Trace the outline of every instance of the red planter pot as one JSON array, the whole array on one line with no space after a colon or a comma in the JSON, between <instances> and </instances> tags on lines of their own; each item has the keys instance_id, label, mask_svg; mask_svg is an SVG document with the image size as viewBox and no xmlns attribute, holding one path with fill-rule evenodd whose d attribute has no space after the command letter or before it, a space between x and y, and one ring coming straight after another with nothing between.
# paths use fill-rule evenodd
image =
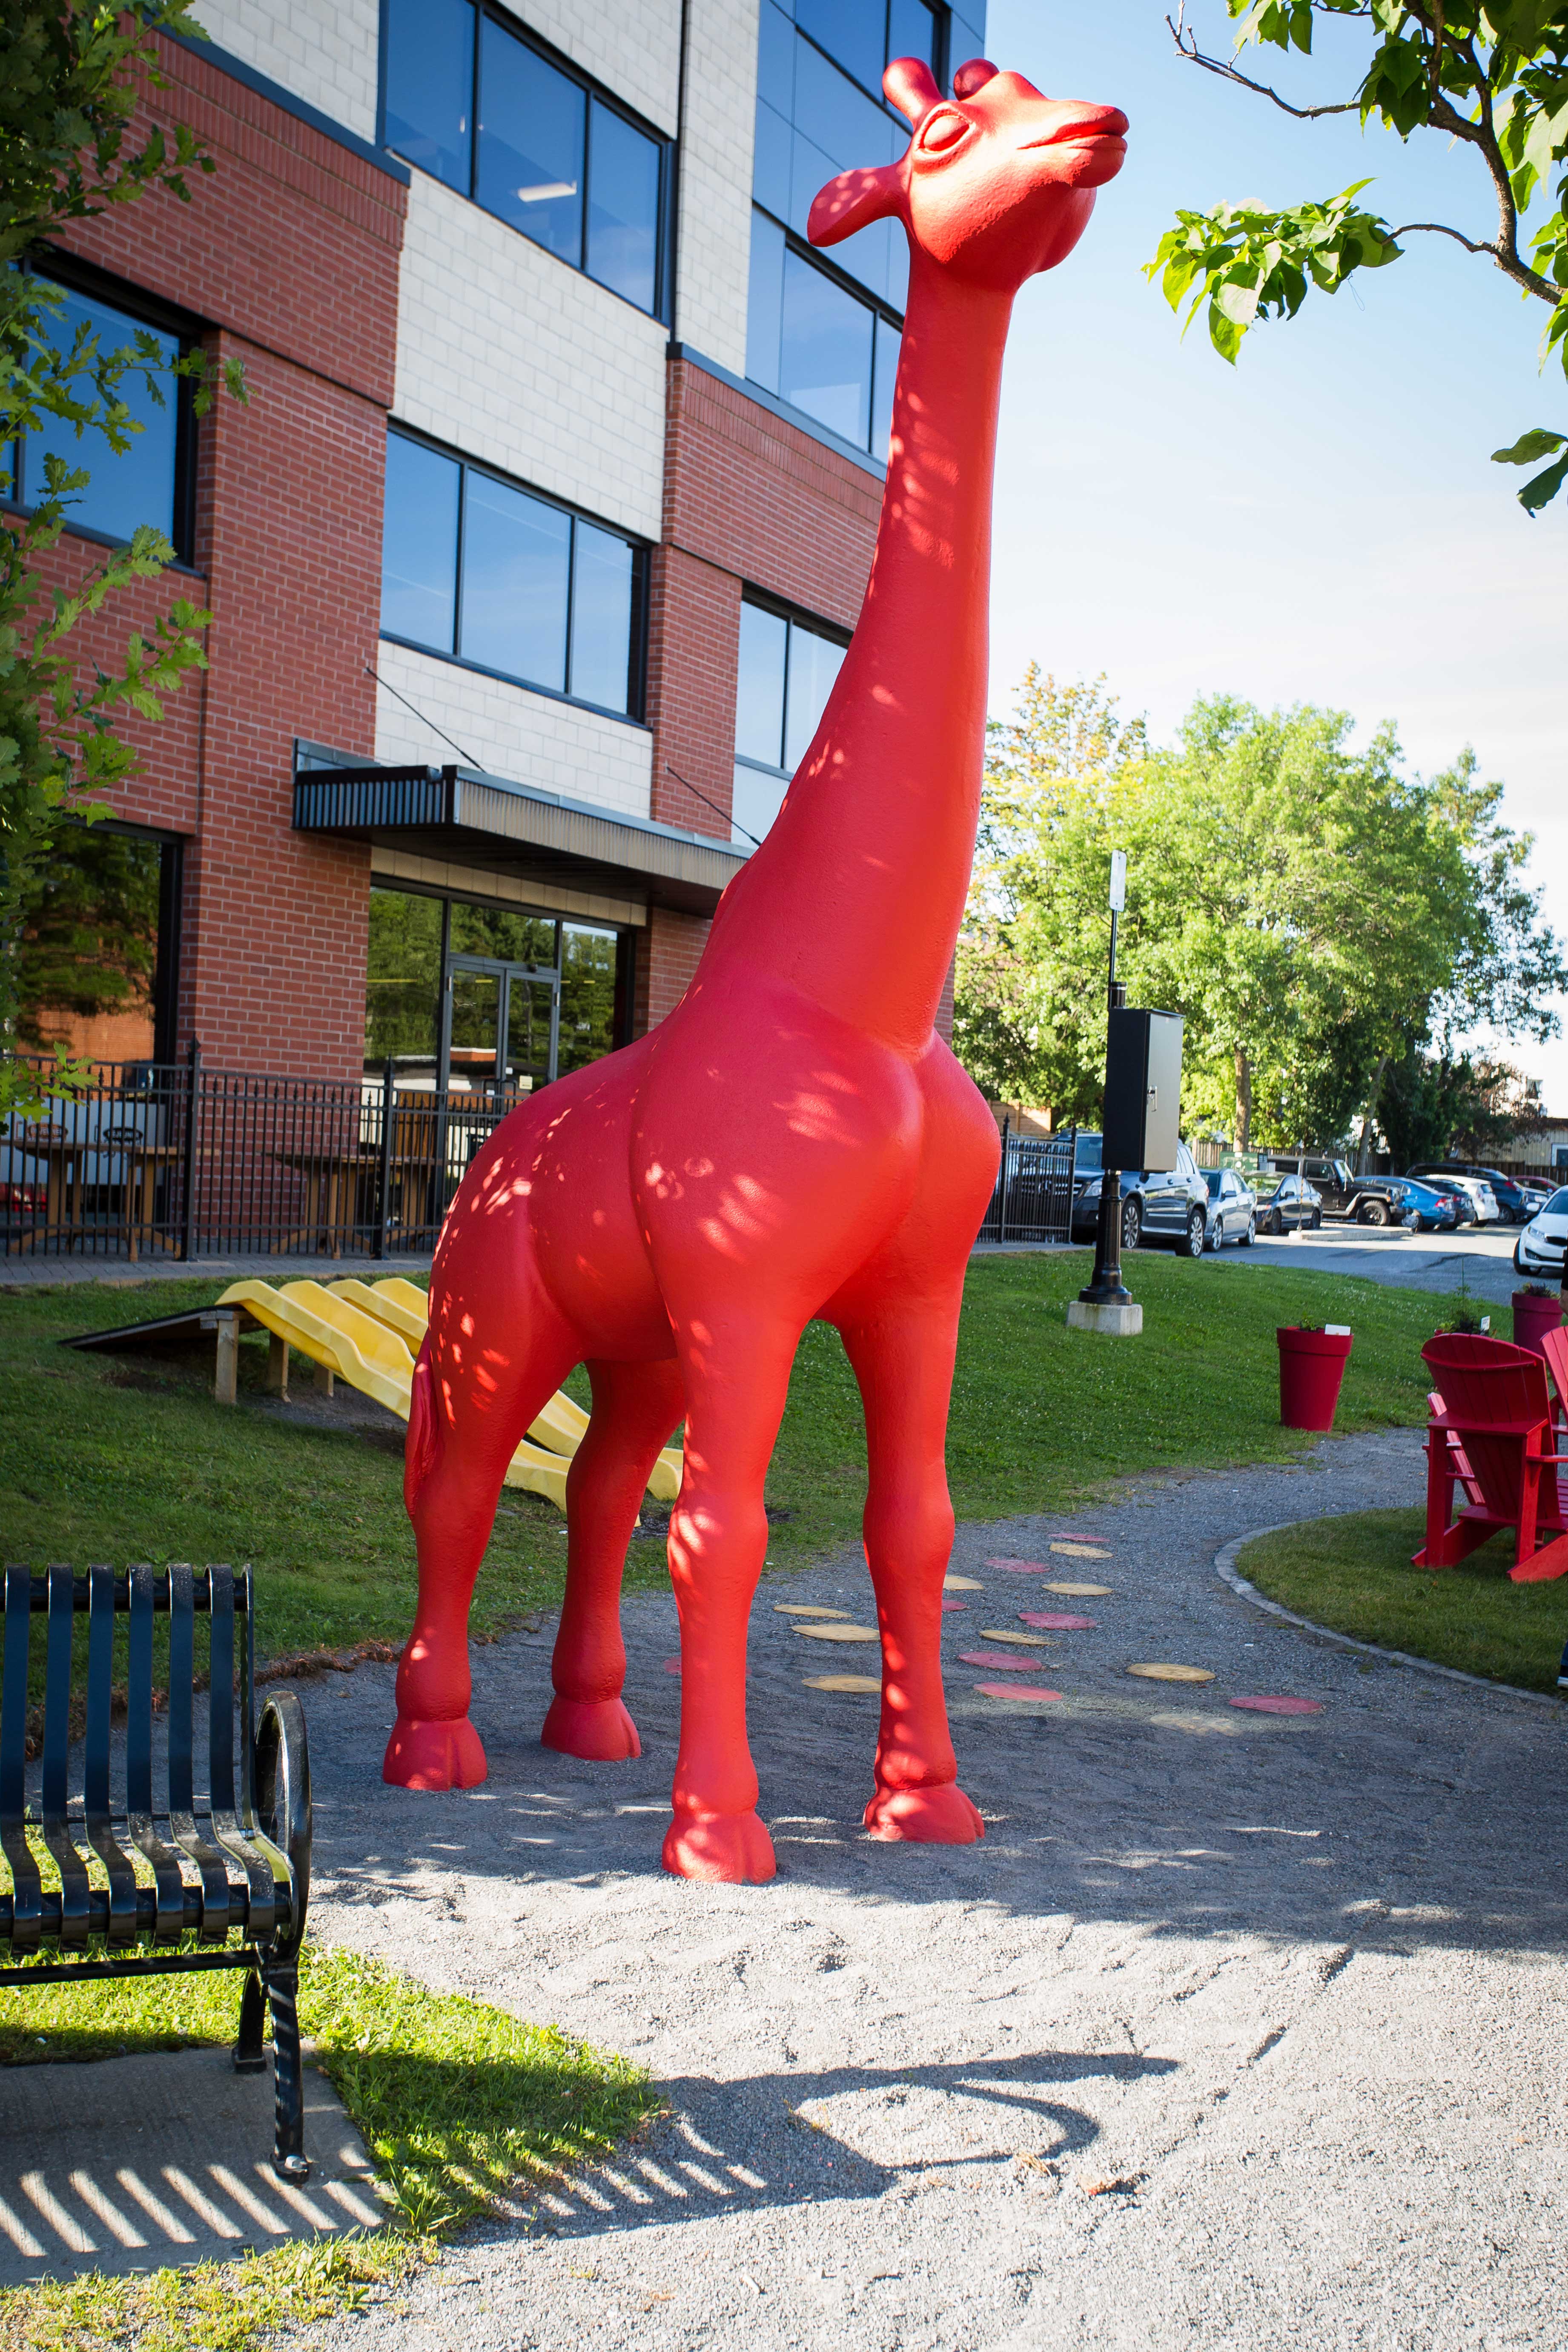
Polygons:
<instances>
[{"instance_id":1,"label":"red planter pot","mask_svg":"<svg viewBox=\"0 0 1568 2352\"><path fill-rule=\"evenodd\" d=\"M1344 1368L1352 1346L1352 1335L1306 1331L1291 1326L1276 1329L1279 1353L1280 1413L1283 1426L1326 1433L1332 1427Z\"/></svg>"},{"instance_id":2,"label":"red planter pot","mask_svg":"<svg viewBox=\"0 0 1568 2352\"><path fill-rule=\"evenodd\" d=\"M1515 1344L1543 1356L1542 1333L1560 1328L1563 1321L1563 1300L1560 1293L1545 1297L1533 1297L1521 1290L1510 1295L1513 1316L1513 1336Z\"/></svg>"}]
</instances>

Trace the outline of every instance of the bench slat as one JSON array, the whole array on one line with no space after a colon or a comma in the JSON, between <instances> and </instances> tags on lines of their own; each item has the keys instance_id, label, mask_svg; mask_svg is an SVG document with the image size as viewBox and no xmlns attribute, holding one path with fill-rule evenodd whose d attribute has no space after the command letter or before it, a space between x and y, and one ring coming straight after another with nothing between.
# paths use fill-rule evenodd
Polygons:
<instances>
[{"instance_id":1,"label":"bench slat","mask_svg":"<svg viewBox=\"0 0 1568 2352\"><path fill-rule=\"evenodd\" d=\"M276 1896L270 1863L245 1842L237 1814L233 1739L235 1688L235 1575L230 1566L211 1566L207 1571L211 1633L209 1738L209 1784L213 1832L226 1862L239 1862L247 1885L247 1934L259 1942L270 1938L275 1920Z\"/></svg>"},{"instance_id":2,"label":"bench slat","mask_svg":"<svg viewBox=\"0 0 1568 2352\"><path fill-rule=\"evenodd\" d=\"M194 1636L195 1616L194 1575L189 1564L172 1564L169 1570L170 1615L169 1734L168 1749L170 1827L177 1846L196 1863L201 1883L201 1937L204 1941L222 1941L227 1937L230 1922L229 1885L223 1855L196 1828L194 1800Z\"/></svg>"},{"instance_id":3,"label":"bench slat","mask_svg":"<svg viewBox=\"0 0 1568 2352\"><path fill-rule=\"evenodd\" d=\"M74 1606L73 1577L69 1565L53 1564L48 1570L42 1803L44 1842L58 1865L61 1880L59 1942L67 1951L84 1948L89 1935L89 1874L68 1823L68 1777Z\"/></svg>"},{"instance_id":4,"label":"bench slat","mask_svg":"<svg viewBox=\"0 0 1568 2352\"><path fill-rule=\"evenodd\" d=\"M112 1675L116 1607L115 1580L112 1567L100 1564L89 1569L89 1661L84 1782L84 1811L87 1842L102 1864L109 1879L108 1916L103 1924L109 1944L117 1947L135 1942L138 1931L137 1889L132 1864L112 1834L110 1780Z\"/></svg>"},{"instance_id":5,"label":"bench slat","mask_svg":"<svg viewBox=\"0 0 1568 2352\"><path fill-rule=\"evenodd\" d=\"M128 1820L132 1841L152 1865L155 1880L154 1940L159 1943L177 1941L184 1927L185 1893L175 1853L155 1832L153 1800L153 1627L155 1584L166 1588L167 1578L156 1578L150 1564L133 1564L130 1570L127 1759Z\"/></svg>"},{"instance_id":6,"label":"bench slat","mask_svg":"<svg viewBox=\"0 0 1568 2352\"><path fill-rule=\"evenodd\" d=\"M13 1875L13 1891L10 1902L10 1941L16 1951L27 1954L39 1948L42 1923L41 1875L26 1839L26 1752L32 1578L26 1566L7 1565L5 1581L5 1675L0 1686L0 1843Z\"/></svg>"}]
</instances>

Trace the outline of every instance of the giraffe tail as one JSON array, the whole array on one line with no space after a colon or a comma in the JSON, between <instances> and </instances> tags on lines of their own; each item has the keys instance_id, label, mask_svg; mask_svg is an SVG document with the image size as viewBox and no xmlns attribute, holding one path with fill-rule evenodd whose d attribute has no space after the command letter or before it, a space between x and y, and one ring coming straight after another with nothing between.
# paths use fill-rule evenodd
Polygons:
<instances>
[{"instance_id":1,"label":"giraffe tail","mask_svg":"<svg viewBox=\"0 0 1568 2352\"><path fill-rule=\"evenodd\" d=\"M430 1360L430 1342L428 1332L420 1347L412 1379L409 1421L406 1439L404 1491L405 1507L411 1519L414 1516L419 1494L436 1465L438 1449L438 1436L434 1393L434 1381Z\"/></svg>"}]
</instances>

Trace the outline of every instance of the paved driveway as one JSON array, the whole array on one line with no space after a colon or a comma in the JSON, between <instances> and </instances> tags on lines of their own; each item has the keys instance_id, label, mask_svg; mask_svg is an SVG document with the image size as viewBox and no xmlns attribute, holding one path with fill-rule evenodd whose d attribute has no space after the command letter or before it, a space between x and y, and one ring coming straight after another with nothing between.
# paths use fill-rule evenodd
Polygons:
<instances>
[{"instance_id":1,"label":"paved driveway","mask_svg":"<svg viewBox=\"0 0 1568 2352\"><path fill-rule=\"evenodd\" d=\"M947 1619L950 1686L963 1780L987 1818L984 1844L948 1850L873 1844L860 1833L877 1702L807 1685L868 1655L804 1640L778 1600L866 1612L865 1570L851 1558L762 1590L753 1623L751 1704L756 1754L782 1872L767 1888L714 1888L669 1880L658 1868L679 1700L671 1601L641 1596L627 1605L628 1697L645 1739L640 1761L591 1768L540 1749L552 1629L477 1652L475 1705L492 1778L469 1794L421 1799L379 1784L391 1671L371 1668L308 1690L318 1804L317 1933L638 2056L667 2087L672 2115L640 2147L466 2238L395 2304L312 2332L311 2345L375 2352L647 2347L1562 2347L1568 2339L1568 2120L1563 2031L1568 1760L1563 1711L1353 1656L1258 1614L1216 1579L1215 1549L1258 1526L1419 1496L1419 1436L1400 1432L1327 1444L1300 1466L1142 1484L1103 1510L961 1531L953 1570L978 1580ZM1048 1635L1045 1679L1062 1697L1027 1708L984 1696L960 1654L1041 1603L1098 1621ZM1008 1554L1048 1560L1055 1579L1110 1588L1075 1599L989 1563ZM1130 1663L1194 1664L1215 1677L1194 1686L1131 1677ZM1253 1695L1312 1698L1321 1713L1277 1717L1229 1704ZM1050 1551L1087 1535L1108 1559Z\"/></svg>"},{"instance_id":2,"label":"paved driveway","mask_svg":"<svg viewBox=\"0 0 1568 2352\"><path fill-rule=\"evenodd\" d=\"M1251 1251L1227 1249L1220 1255L1226 1265L1294 1265L1311 1271L1353 1276L1395 1286L1451 1293L1465 1288L1483 1302L1505 1304L1521 1279L1513 1270L1512 1255L1519 1229L1510 1226L1465 1229L1453 1235L1406 1234L1403 1231L1327 1225L1317 1234L1259 1239Z\"/></svg>"}]
</instances>

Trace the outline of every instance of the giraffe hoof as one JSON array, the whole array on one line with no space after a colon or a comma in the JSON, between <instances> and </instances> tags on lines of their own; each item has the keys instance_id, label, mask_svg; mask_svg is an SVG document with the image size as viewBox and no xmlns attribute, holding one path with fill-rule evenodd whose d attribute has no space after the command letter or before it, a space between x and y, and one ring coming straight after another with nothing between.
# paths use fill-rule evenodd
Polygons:
<instances>
[{"instance_id":1,"label":"giraffe hoof","mask_svg":"<svg viewBox=\"0 0 1568 2352\"><path fill-rule=\"evenodd\" d=\"M389 1784L424 1792L477 1786L489 1776L484 1747L468 1718L419 1720L398 1714L384 1759L383 1780Z\"/></svg>"},{"instance_id":2,"label":"giraffe hoof","mask_svg":"<svg viewBox=\"0 0 1568 2352\"><path fill-rule=\"evenodd\" d=\"M595 1701L574 1699L557 1694L549 1709L540 1736L542 1746L584 1760L618 1761L641 1756L640 1740L634 1721L619 1697Z\"/></svg>"},{"instance_id":3,"label":"giraffe hoof","mask_svg":"<svg viewBox=\"0 0 1568 2352\"><path fill-rule=\"evenodd\" d=\"M984 1838L984 1823L977 1809L954 1781L937 1786L879 1790L868 1804L864 1817L865 1828L874 1839L960 1845Z\"/></svg>"},{"instance_id":4,"label":"giraffe hoof","mask_svg":"<svg viewBox=\"0 0 1568 2352\"><path fill-rule=\"evenodd\" d=\"M670 1874L694 1879L727 1883L766 1883L775 1876L776 1865L770 1834L754 1811L702 1817L679 1813L665 1835L662 1853L663 1868Z\"/></svg>"}]
</instances>

